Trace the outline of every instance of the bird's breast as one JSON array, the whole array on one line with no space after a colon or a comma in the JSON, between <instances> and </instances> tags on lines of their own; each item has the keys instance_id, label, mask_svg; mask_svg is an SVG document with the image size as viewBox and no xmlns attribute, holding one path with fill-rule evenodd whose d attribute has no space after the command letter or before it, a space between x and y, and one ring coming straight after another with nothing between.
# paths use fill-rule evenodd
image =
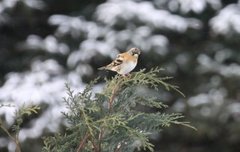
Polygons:
<instances>
[{"instance_id":1,"label":"bird's breast","mask_svg":"<svg viewBox=\"0 0 240 152\"><path fill-rule=\"evenodd\" d=\"M117 73L124 75L129 73L130 72L136 67L137 63L138 62L125 62L127 63L123 63L119 72Z\"/></svg>"}]
</instances>

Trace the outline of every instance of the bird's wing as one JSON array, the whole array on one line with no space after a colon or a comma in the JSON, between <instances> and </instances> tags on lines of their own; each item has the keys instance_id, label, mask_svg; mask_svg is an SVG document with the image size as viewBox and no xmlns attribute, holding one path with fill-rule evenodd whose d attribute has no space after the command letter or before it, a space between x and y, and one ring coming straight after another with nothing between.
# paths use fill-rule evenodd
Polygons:
<instances>
[{"instance_id":1,"label":"bird's wing","mask_svg":"<svg viewBox=\"0 0 240 152\"><path fill-rule=\"evenodd\" d=\"M124 55L120 54L119 54L115 60L111 63L111 66L117 66L122 64L123 63Z\"/></svg>"},{"instance_id":2,"label":"bird's wing","mask_svg":"<svg viewBox=\"0 0 240 152\"><path fill-rule=\"evenodd\" d=\"M117 58L114 60L109 64L105 66L99 68L97 69L102 70L106 69L114 71L118 71L120 67L124 61L124 60L128 61L126 60L130 60L134 61L138 59L137 58L133 56L132 57L129 53L125 52L124 53L118 54Z\"/></svg>"},{"instance_id":3,"label":"bird's wing","mask_svg":"<svg viewBox=\"0 0 240 152\"><path fill-rule=\"evenodd\" d=\"M116 71L115 67L116 68L123 63L124 57L124 53L120 54L119 54L116 59L111 62L111 63L106 66L106 70L107 69L115 71Z\"/></svg>"},{"instance_id":4,"label":"bird's wing","mask_svg":"<svg viewBox=\"0 0 240 152\"><path fill-rule=\"evenodd\" d=\"M117 58L114 60L109 64L105 66L98 68L100 70L109 69L107 70L117 71L119 67L119 64L120 66L123 62L123 58L124 60L125 53L120 53L122 54L118 54Z\"/></svg>"}]
</instances>

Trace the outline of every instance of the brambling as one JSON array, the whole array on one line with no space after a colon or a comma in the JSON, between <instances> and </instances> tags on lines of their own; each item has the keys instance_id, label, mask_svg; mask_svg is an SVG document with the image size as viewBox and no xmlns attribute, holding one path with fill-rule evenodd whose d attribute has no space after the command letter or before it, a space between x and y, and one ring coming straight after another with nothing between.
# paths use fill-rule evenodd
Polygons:
<instances>
[{"instance_id":1,"label":"brambling","mask_svg":"<svg viewBox=\"0 0 240 152\"><path fill-rule=\"evenodd\" d=\"M117 58L114 60L109 64L105 66L98 68L100 70L109 70L114 71L121 75L125 76L135 68L137 64L138 60L138 56L139 56L141 52L140 49L136 48L132 48L126 52L122 53L117 55Z\"/></svg>"}]
</instances>

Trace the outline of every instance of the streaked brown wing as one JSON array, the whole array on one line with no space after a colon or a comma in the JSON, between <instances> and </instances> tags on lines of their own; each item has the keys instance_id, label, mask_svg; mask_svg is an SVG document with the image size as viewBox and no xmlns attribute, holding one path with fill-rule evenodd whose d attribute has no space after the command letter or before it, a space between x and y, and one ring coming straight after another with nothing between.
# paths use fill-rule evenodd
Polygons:
<instances>
[{"instance_id":1,"label":"streaked brown wing","mask_svg":"<svg viewBox=\"0 0 240 152\"><path fill-rule=\"evenodd\" d=\"M107 66L107 67L111 68L122 64L123 62L123 55L124 57L123 52L121 55L120 53L114 61L112 61L112 63Z\"/></svg>"},{"instance_id":2,"label":"streaked brown wing","mask_svg":"<svg viewBox=\"0 0 240 152\"><path fill-rule=\"evenodd\" d=\"M120 67L120 66L123 62L123 61L126 56L126 52L124 53L122 53L118 55L116 59L109 64L103 67L99 68L101 70L106 69L114 71L118 71Z\"/></svg>"},{"instance_id":3,"label":"streaked brown wing","mask_svg":"<svg viewBox=\"0 0 240 152\"><path fill-rule=\"evenodd\" d=\"M117 59L112 62L112 66L117 66L123 63L123 60L121 59Z\"/></svg>"}]
</instances>

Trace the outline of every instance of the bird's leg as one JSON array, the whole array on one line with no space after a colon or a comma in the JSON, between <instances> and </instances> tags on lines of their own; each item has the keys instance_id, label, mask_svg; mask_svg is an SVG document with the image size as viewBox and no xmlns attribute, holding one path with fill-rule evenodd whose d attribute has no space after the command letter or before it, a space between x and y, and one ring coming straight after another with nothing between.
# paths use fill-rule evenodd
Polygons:
<instances>
[{"instance_id":1,"label":"bird's leg","mask_svg":"<svg viewBox=\"0 0 240 152\"><path fill-rule=\"evenodd\" d=\"M130 75L130 73L126 73L128 74L124 74L123 77L129 77Z\"/></svg>"},{"instance_id":2,"label":"bird's leg","mask_svg":"<svg viewBox=\"0 0 240 152\"><path fill-rule=\"evenodd\" d=\"M127 74L126 75L127 78L131 78L131 74L129 73Z\"/></svg>"}]
</instances>

